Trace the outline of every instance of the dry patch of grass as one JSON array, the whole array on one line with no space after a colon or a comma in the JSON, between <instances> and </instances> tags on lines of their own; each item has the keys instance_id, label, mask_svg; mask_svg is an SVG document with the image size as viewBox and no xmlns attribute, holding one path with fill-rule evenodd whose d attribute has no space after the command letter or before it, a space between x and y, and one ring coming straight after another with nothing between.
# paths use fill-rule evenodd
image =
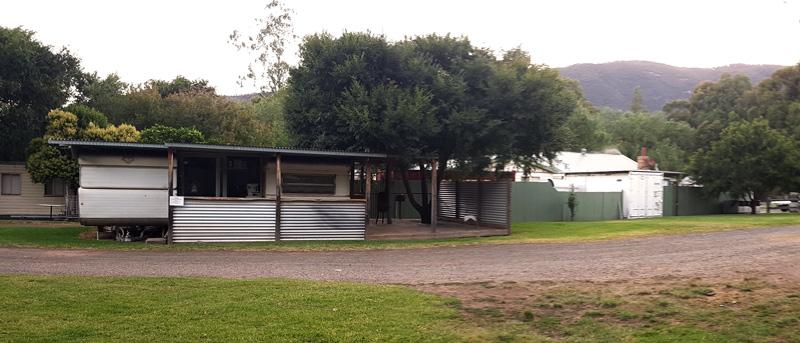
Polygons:
<instances>
[{"instance_id":1,"label":"dry patch of grass","mask_svg":"<svg viewBox=\"0 0 800 343\"><path fill-rule=\"evenodd\" d=\"M419 285L415 287L424 291L457 299L462 315L484 327L503 326L509 338L529 336L566 341L628 341L661 342L684 341L726 342L735 341L800 341L800 284L776 277L761 276L757 278L745 277L733 279L694 279L688 280L665 278L631 281L599 282L568 282L480 283Z\"/></svg>"}]
</instances>

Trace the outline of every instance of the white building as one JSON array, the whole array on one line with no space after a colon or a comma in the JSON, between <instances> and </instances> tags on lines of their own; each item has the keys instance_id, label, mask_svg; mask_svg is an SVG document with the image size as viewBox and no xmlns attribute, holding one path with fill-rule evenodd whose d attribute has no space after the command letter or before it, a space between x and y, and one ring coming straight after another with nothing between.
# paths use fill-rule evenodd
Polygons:
<instances>
[{"instance_id":1,"label":"white building","mask_svg":"<svg viewBox=\"0 0 800 343\"><path fill-rule=\"evenodd\" d=\"M634 218L657 217L662 216L663 202L664 172L655 170L639 169L647 165L647 157L643 156L643 165L619 153L591 153L585 152L559 152L553 160L547 165L543 165L526 175L513 166L507 167L505 171L516 171L516 181L525 182L550 182L558 191L567 192L622 192L623 204L623 218Z\"/></svg>"}]
</instances>

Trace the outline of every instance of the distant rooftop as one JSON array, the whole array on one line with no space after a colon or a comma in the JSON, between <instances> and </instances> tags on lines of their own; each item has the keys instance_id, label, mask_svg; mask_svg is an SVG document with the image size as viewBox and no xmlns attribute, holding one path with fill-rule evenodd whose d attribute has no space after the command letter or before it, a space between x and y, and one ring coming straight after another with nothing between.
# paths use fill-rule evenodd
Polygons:
<instances>
[{"instance_id":1,"label":"distant rooftop","mask_svg":"<svg viewBox=\"0 0 800 343\"><path fill-rule=\"evenodd\" d=\"M588 152L584 153L580 152L558 152L552 163L552 167L556 168L563 173L581 173L602 172L633 171L637 170L637 162L621 154L599 153Z\"/></svg>"}]
</instances>

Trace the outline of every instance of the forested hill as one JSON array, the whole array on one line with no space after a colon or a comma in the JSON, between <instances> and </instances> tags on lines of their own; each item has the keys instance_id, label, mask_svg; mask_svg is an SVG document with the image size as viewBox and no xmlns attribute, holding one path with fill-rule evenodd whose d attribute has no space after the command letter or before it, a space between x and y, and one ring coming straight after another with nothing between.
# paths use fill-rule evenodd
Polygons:
<instances>
[{"instance_id":1,"label":"forested hill","mask_svg":"<svg viewBox=\"0 0 800 343\"><path fill-rule=\"evenodd\" d=\"M746 75L755 84L768 77L776 70L782 67L777 65L757 65L737 64L713 68L691 68L677 67L659 63L644 61L621 61L599 64L576 64L560 69L561 76L576 80L581 84L585 96L596 106L604 106L626 110L630 108L635 87L639 86L645 106L652 111L660 110L664 104L672 100L688 98L693 88L703 81L717 81L721 75L725 73Z\"/></svg>"}]
</instances>

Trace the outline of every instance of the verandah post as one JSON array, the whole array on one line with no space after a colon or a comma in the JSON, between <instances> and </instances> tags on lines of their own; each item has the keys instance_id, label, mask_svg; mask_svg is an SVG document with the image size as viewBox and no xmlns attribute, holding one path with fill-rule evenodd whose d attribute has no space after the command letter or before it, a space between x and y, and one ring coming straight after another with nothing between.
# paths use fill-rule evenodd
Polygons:
<instances>
[{"instance_id":1,"label":"verandah post","mask_svg":"<svg viewBox=\"0 0 800 343\"><path fill-rule=\"evenodd\" d=\"M369 226L369 222L371 206L371 185L372 177L371 160L367 159L365 168L365 172L363 176L365 183L365 205L366 209L365 214L365 226Z\"/></svg>"},{"instance_id":2,"label":"verandah post","mask_svg":"<svg viewBox=\"0 0 800 343\"><path fill-rule=\"evenodd\" d=\"M173 190L174 180L174 152L173 148L168 148L167 154L168 162L168 197L167 201L168 211L168 221L167 240L168 244L173 244L173 210L171 205L170 207L170 199L174 194Z\"/></svg>"},{"instance_id":3,"label":"verandah post","mask_svg":"<svg viewBox=\"0 0 800 343\"><path fill-rule=\"evenodd\" d=\"M278 241L280 240L281 232L281 208L282 186L281 159L281 155L277 153L276 158L276 192L275 215L275 240Z\"/></svg>"},{"instance_id":4,"label":"verandah post","mask_svg":"<svg viewBox=\"0 0 800 343\"><path fill-rule=\"evenodd\" d=\"M385 191L387 204L386 205L387 212L385 214L388 224L392 224L393 206L393 199L391 191L391 186L393 179L392 163L390 159L386 159L386 169L384 174L385 180Z\"/></svg>"},{"instance_id":5,"label":"verandah post","mask_svg":"<svg viewBox=\"0 0 800 343\"><path fill-rule=\"evenodd\" d=\"M431 200L431 221L432 231L436 232L437 223L438 219L438 181L437 172L438 164L436 159L431 161L432 172L431 170Z\"/></svg>"}]
</instances>

